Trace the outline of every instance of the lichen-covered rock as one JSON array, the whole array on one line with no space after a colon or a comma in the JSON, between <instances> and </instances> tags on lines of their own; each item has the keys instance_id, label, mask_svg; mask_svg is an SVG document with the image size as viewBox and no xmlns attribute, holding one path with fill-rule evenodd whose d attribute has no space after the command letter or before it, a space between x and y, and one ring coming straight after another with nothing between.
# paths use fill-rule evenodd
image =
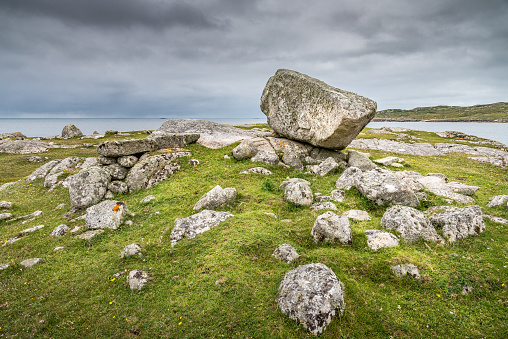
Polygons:
<instances>
[{"instance_id":1,"label":"lichen-covered rock","mask_svg":"<svg viewBox=\"0 0 508 339\"><path fill-rule=\"evenodd\" d=\"M312 170L310 171L313 173L319 176L324 176L330 173L332 173L339 168L339 165L331 156L323 161Z\"/></svg>"},{"instance_id":2,"label":"lichen-covered rock","mask_svg":"<svg viewBox=\"0 0 508 339\"><path fill-rule=\"evenodd\" d=\"M104 165L109 165L117 163L117 159L119 158L107 156L102 155L98 155L97 160L99 164Z\"/></svg>"},{"instance_id":3,"label":"lichen-covered rock","mask_svg":"<svg viewBox=\"0 0 508 339\"><path fill-rule=\"evenodd\" d=\"M273 165L277 165L279 162L279 157L275 151L263 150L261 150L257 152L255 156L251 158L252 163L253 162L261 162L267 164Z\"/></svg>"},{"instance_id":4,"label":"lichen-covered rock","mask_svg":"<svg viewBox=\"0 0 508 339\"><path fill-rule=\"evenodd\" d=\"M81 136L83 135L82 131L73 124L69 124L65 126L64 127L61 134L61 136L66 139L69 138L71 138Z\"/></svg>"},{"instance_id":5,"label":"lichen-covered rock","mask_svg":"<svg viewBox=\"0 0 508 339\"><path fill-rule=\"evenodd\" d=\"M429 217L430 222L437 228L442 228L444 238L451 242L468 237L470 235L477 235L485 230L485 226L482 215L482 211L480 206L474 205L476 206L470 206L463 208L452 208L446 212L434 214Z\"/></svg>"},{"instance_id":6,"label":"lichen-covered rock","mask_svg":"<svg viewBox=\"0 0 508 339\"><path fill-rule=\"evenodd\" d=\"M427 218L424 213L410 207L397 205L389 208L384 214L381 221L381 226L382 226L389 230L394 230L398 232L403 240L407 242L413 242L422 239L428 241L439 242L443 241L442 237L438 235L434 227Z\"/></svg>"},{"instance_id":7,"label":"lichen-covered rock","mask_svg":"<svg viewBox=\"0 0 508 339\"><path fill-rule=\"evenodd\" d=\"M85 169L98 166L99 165L98 158L96 157L86 157L83 162L76 165L77 168Z\"/></svg>"},{"instance_id":8,"label":"lichen-covered rock","mask_svg":"<svg viewBox=\"0 0 508 339\"><path fill-rule=\"evenodd\" d=\"M129 172L127 168L124 167L117 163L116 163L109 165L104 167L104 168L110 175L112 179L121 180L125 179L125 176L126 178L128 172Z\"/></svg>"},{"instance_id":9,"label":"lichen-covered rock","mask_svg":"<svg viewBox=\"0 0 508 339\"><path fill-rule=\"evenodd\" d=\"M487 205L487 207L493 207L506 206L508 202L508 195L500 195L492 197Z\"/></svg>"},{"instance_id":10,"label":"lichen-covered rock","mask_svg":"<svg viewBox=\"0 0 508 339\"><path fill-rule=\"evenodd\" d=\"M448 182L450 183L446 183L446 186L453 192L469 196L474 195L480 188L481 187L467 185L463 183L457 182Z\"/></svg>"},{"instance_id":11,"label":"lichen-covered rock","mask_svg":"<svg viewBox=\"0 0 508 339\"><path fill-rule=\"evenodd\" d=\"M218 185L201 197L194 207L194 211L197 211L201 209L214 209L224 207L233 203L236 199L237 192L235 188L226 188L224 189Z\"/></svg>"},{"instance_id":12,"label":"lichen-covered rock","mask_svg":"<svg viewBox=\"0 0 508 339\"><path fill-rule=\"evenodd\" d=\"M245 171L240 172L242 173L240 174L258 174L267 175L271 175L272 173L271 171L265 168L261 167L255 167Z\"/></svg>"},{"instance_id":13,"label":"lichen-covered rock","mask_svg":"<svg viewBox=\"0 0 508 339\"><path fill-rule=\"evenodd\" d=\"M122 251L120 255L120 258L123 258L131 256L141 256L142 254L142 249L141 245L137 244L136 242L125 247Z\"/></svg>"},{"instance_id":14,"label":"lichen-covered rock","mask_svg":"<svg viewBox=\"0 0 508 339\"><path fill-rule=\"evenodd\" d=\"M69 229L68 225L62 224L58 226L51 232L51 234L49 235L53 236L60 237L65 235Z\"/></svg>"},{"instance_id":15,"label":"lichen-covered rock","mask_svg":"<svg viewBox=\"0 0 508 339\"><path fill-rule=\"evenodd\" d=\"M57 164L63 160L59 159L55 159L41 166L33 172L27 177L26 178L27 181L31 182L39 178L45 177L51 169L57 165Z\"/></svg>"},{"instance_id":16,"label":"lichen-covered rock","mask_svg":"<svg viewBox=\"0 0 508 339\"><path fill-rule=\"evenodd\" d=\"M103 198L106 193L108 184L111 180L110 175L103 169L99 167L94 167L87 169L85 169L74 175L73 175L69 185L69 191L72 208L85 208L98 203Z\"/></svg>"},{"instance_id":17,"label":"lichen-covered rock","mask_svg":"<svg viewBox=\"0 0 508 339\"><path fill-rule=\"evenodd\" d=\"M314 335L319 335L324 331L334 317L343 315L345 310L344 294L343 287L341 283L333 272L326 265L319 263L312 263L314 264L302 265L287 273L279 286L277 303L282 313L287 314L290 318L303 325L305 329Z\"/></svg>"},{"instance_id":18,"label":"lichen-covered rock","mask_svg":"<svg viewBox=\"0 0 508 339\"><path fill-rule=\"evenodd\" d=\"M156 151L157 149L168 148L183 147L190 143L195 142L199 137L199 135L193 134L175 134L157 133L151 137L143 138L145 139L121 140L117 140L107 141L100 144L97 149L98 154L111 157L117 157L137 154L140 153Z\"/></svg>"},{"instance_id":19,"label":"lichen-covered rock","mask_svg":"<svg viewBox=\"0 0 508 339\"><path fill-rule=\"evenodd\" d=\"M127 210L124 202L120 202L111 200L106 200L98 204L87 208L87 212L85 222L85 227L88 229L103 229L107 228L111 229L115 229L122 224L125 218Z\"/></svg>"},{"instance_id":20,"label":"lichen-covered rock","mask_svg":"<svg viewBox=\"0 0 508 339\"><path fill-rule=\"evenodd\" d=\"M351 229L349 221L347 217L340 216L330 211L328 211L317 218L312 229L311 233L316 243L323 242L339 242L344 244L351 243Z\"/></svg>"},{"instance_id":21,"label":"lichen-covered rock","mask_svg":"<svg viewBox=\"0 0 508 339\"><path fill-rule=\"evenodd\" d=\"M295 205L300 206L311 206L313 199L313 194L309 182L303 179L294 178L287 181L283 182L280 187L285 189L284 195L284 199L289 202Z\"/></svg>"},{"instance_id":22,"label":"lichen-covered rock","mask_svg":"<svg viewBox=\"0 0 508 339\"><path fill-rule=\"evenodd\" d=\"M123 194L127 194L129 190L129 189L126 183L122 181L115 180L115 181L110 182L108 185L108 190L115 194L119 193Z\"/></svg>"},{"instance_id":23,"label":"lichen-covered rock","mask_svg":"<svg viewBox=\"0 0 508 339\"><path fill-rule=\"evenodd\" d=\"M130 168L134 166L137 163L138 159L136 156L132 155L125 155L127 156L122 156L117 158L117 163L122 166L126 168Z\"/></svg>"},{"instance_id":24,"label":"lichen-covered rock","mask_svg":"<svg viewBox=\"0 0 508 339\"><path fill-rule=\"evenodd\" d=\"M342 215L348 218L361 221L370 221L371 219L368 213L368 212L362 210L358 210L352 209L354 210L349 210L343 213Z\"/></svg>"},{"instance_id":25,"label":"lichen-covered rock","mask_svg":"<svg viewBox=\"0 0 508 339\"><path fill-rule=\"evenodd\" d=\"M127 279L128 280L129 288L132 290L140 290L145 286L148 281L148 273L142 270L137 269L137 270L130 271L130 272Z\"/></svg>"},{"instance_id":26,"label":"lichen-covered rock","mask_svg":"<svg viewBox=\"0 0 508 339\"><path fill-rule=\"evenodd\" d=\"M26 154L46 152L51 148L49 144L45 142L37 140L28 139L24 140L0 140L0 153L21 154Z\"/></svg>"},{"instance_id":27,"label":"lichen-covered rock","mask_svg":"<svg viewBox=\"0 0 508 339\"><path fill-rule=\"evenodd\" d=\"M384 166L388 166L393 164L395 163L399 163L404 162L404 159L397 157L396 157L391 156L380 159L374 160L374 162L380 164Z\"/></svg>"},{"instance_id":28,"label":"lichen-covered rock","mask_svg":"<svg viewBox=\"0 0 508 339\"><path fill-rule=\"evenodd\" d=\"M78 162L83 159L79 157L69 157L64 159L54 166L49 172L46 176L44 182L44 187L51 188L58 184L58 180L61 175L63 175L65 170L69 170L73 169Z\"/></svg>"},{"instance_id":29,"label":"lichen-covered rock","mask_svg":"<svg viewBox=\"0 0 508 339\"><path fill-rule=\"evenodd\" d=\"M360 132L375 115L377 105L374 101L330 86L316 79L294 71L280 69L268 81L261 97L261 109L266 116L268 123L273 130L279 134L290 139L305 142L315 146L332 149L344 149Z\"/></svg>"},{"instance_id":30,"label":"lichen-covered rock","mask_svg":"<svg viewBox=\"0 0 508 339\"><path fill-rule=\"evenodd\" d=\"M361 170L355 167L350 167L345 170L337 180L336 183L336 187L339 189L344 190L348 190L352 188L352 187L356 187L358 178L361 176L362 172Z\"/></svg>"},{"instance_id":31,"label":"lichen-covered rock","mask_svg":"<svg viewBox=\"0 0 508 339\"><path fill-rule=\"evenodd\" d=\"M332 190L331 194L331 198L336 201L339 202L343 202L345 199L345 192L339 189L334 189L336 190Z\"/></svg>"},{"instance_id":32,"label":"lichen-covered rock","mask_svg":"<svg viewBox=\"0 0 508 339\"><path fill-rule=\"evenodd\" d=\"M282 244L273 252L272 256L279 260L289 263L294 260L300 257L295 248L289 244Z\"/></svg>"},{"instance_id":33,"label":"lichen-covered rock","mask_svg":"<svg viewBox=\"0 0 508 339\"><path fill-rule=\"evenodd\" d=\"M263 139L259 138L260 139L248 139L242 140L242 142L232 150L233 157L238 160L250 159L256 155L258 151L258 147L263 144L265 144L265 148L269 146L267 141Z\"/></svg>"},{"instance_id":34,"label":"lichen-covered rock","mask_svg":"<svg viewBox=\"0 0 508 339\"><path fill-rule=\"evenodd\" d=\"M402 277L408 275L414 278L419 279L420 277L419 271L417 267L415 265L411 264L399 264L401 265L390 266L391 270L394 275L398 277Z\"/></svg>"},{"instance_id":35,"label":"lichen-covered rock","mask_svg":"<svg viewBox=\"0 0 508 339\"><path fill-rule=\"evenodd\" d=\"M330 210L337 210L337 209L336 205L331 202L327 201L323 202L318 202L311 205L311 210L313 211Z\"/></svg>"},{"instance_id":36,"label":"lichen-covered rock","mask_svg":"<svg viewBox=\"0 0 508 339\"><path fill-rule=\"evenodd\" d=\"M172 248L179 241L185 238L191 239L217 226L222 222L227 219L234 216L233 214L226 212L218 212L210 210L204 210L187 218L177 219L170 235Z\"/></svg>"},{"instance_id":37,"label":"lichen-covered rock","mask_svg":"<svg viewBox=\"0 0 508 339\"><path fill-rule=\"evenodd\" d=\"M377 168L378 166L371 161L368 157L363 154L359 152L353 151L348 151L348 166L351 167L355 167L363 171L368 171Z\"/></svg>"},{"instance_id":38,"label":"lichen-covered rock","mask_svg":"<svg viewBox=\"0 0 508 339\"><path fill-rule=\"evenodd\" d=\"M302 163L298 154L291 149L285 149L283 153L283 155L282 159L283 163L289 166L298 170L299 171L303 171L304 168Z\"/></svg>"},{"instance_id":39,"label":"lichen-covered rock","mask_svg":"<svg viewBox=\"0 0 508 339\"><path fill-rule=\"evenodd\" d=\"M147 139L151 139L156 141L157 145L157 149L170 148L182 148L188 145L196 142L200 137L200 135L196 133L171 133L164 131L160 131L158 130L153 132L149 135Z\"/></svg>"},{"instance_id":40,"label":"lichen-covered rock","mask_svg":"<svg viewBox=\"0 0 508 339\"><path fill-rule=\"evenodd\" d=\"M27 259L20 262L20 265L25 266L23 267L29 268L40 262L41 258L30 258L32 259Z\"/></svg>"},{"instance_id":41,"label":"lichen-covered rock","mask_svg":"<svg viewBox=\"0 0 508 339\"><path fill-rule=\"evenodd\" d=\"M377 230L366 230L365 233L367 237L367 244L370 249L376 251L381 248L390 247L395 247L399 245L399 239L394 235L390 233Z\"/></svg>"},{"instance_id":42,"label":"lichen-covered rock","mask_svg":"<svg viewBox=\"0 0 508 339\"><path fill-rule=\"evenodd\" d=\"M418 182L423 185L426 189L435 194L447 198L452 199L460 203L473 203L476 201L470 197L460 193L455 192L449 187L444 178L436 176L427 176L423 177L417 179Z\"/></svg>"}]
</instances>

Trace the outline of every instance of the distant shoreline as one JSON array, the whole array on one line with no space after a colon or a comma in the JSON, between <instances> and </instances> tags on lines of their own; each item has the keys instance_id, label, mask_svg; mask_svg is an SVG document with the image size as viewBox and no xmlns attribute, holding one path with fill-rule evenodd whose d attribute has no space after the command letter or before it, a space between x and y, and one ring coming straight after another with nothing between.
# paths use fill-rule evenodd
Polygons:
<instances>
[{"instance_id":1,"label":"distant shoreline","mask_svg":"<svg viewBox=\"0 0 508 339\"><path fill-rule=\"evenodd\" d=\"M374 118L370 121L375 122L460 122L469 123L467 122L476 123L508 123L508 119L494 119L490 120L486 119L421 119L399 118Z\"/></svg>"}]
</instances>

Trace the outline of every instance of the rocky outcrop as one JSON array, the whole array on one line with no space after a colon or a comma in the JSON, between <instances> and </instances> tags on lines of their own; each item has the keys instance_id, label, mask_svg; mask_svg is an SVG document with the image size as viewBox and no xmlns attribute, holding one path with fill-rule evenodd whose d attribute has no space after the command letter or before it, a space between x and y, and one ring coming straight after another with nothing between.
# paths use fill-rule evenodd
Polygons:
<instances>
[{"instance_id":1,"label":"rocky outcrop","mask_svg":"<svg viewBox=\"0 0 508 339\"><path fill-rule=\"evenodd\" d=\"M332 87L319 80L291 70L280 69L268 81L261 97L261 109L266 116L268 123L272 129L280 135L290 139L305 142L315 146L332 149L344 149L360 132L375 115L377 105L374 101L358 95Z\"/></svg>"},{"instance_id":2,"label":"rocky outcrop","mask_svg":"<svg viewBox=\"0 0 508 339\"><path fill-rule=\"evenodd\" d=\"M0 140L0 153L20 154L24 154L39 153L49 151L51 147L48 143L42 141L36 140L27 139L25 140Z\"/></svg>"},{"instance_id":3,"label":"rocky outcrop","mask_svg":"<svg viewBox=\"0 0 508 339\"><path fill-rule=\"evenodd\" d=\"M330 211L328 211L317 218L312 229L311 234L313 236L315 243L324 242L339 242L343 244L351 243L351 229L349 221L347 217L340 216Z\"/></svg>"},{"instance_id":4,"label":"rocky outcrop","mask_svg":"<svg viewBox=\"0 0 508 339\"><path fill-rule=\"evenodd\" d=\"M197 211L201 209L215 209L224 207L233 203L236 199L237 192L235 188L226 188L224 189L218 185L201 197L194 207L194 211Z\"/></svg>"},{"instance_id":5,"label":"rocky outcrop","mask_svg":"<svg viewBox=\"0 0 508 339\"><path fill-rule=\"evenodd\" d=\"M381 226L382 226L389 230L394 230L398 232L403 240L407 242L413 242L421 239L434 242L441 242L443 241L442 237L438 235L434 227L423 213L413 208L405 206L393 206L386 211L383 216L381 222Z\"/></svg>"},{"instance_id":6,"label":"rocky outcrop","mask_svg":"<svg viewBox=\"0 0 508 339\"><path fill-rule=\"evenodd\" d=\"M106 193L108 184L111 180L110 175L103 169L99 167L94 167L83 170L72 176L72 180L70 180L69 191L72 208L85 208L100 202Z\"/></svg>"},{"instance_id":7,"label":"rocky outcrop","mask_svg":"<svg viewBox=\"0 0 508 339\"><path fill-rule=\"evenodd\" d=\"M294 260L300 257L295 248L289 244L282 244L273 252L272 257L273 255L276 259L286 262L284 263L289 263Z\"/></svg>"},{"instance_id":8,"label":"rocky outcrop","mask_svg":"<svg viewBox=\"0 0 508 339\"><path fill-rule=\"evenodd\" d=\"M185 238L191 239L217 226L225 220L234 216L227 212L218 212L210 210L204 210L189 217L176 220L170 236L171 240L171 246L175 246L177 242Z\"/></svg>"},{"instance_id":9,"label":"rocky outcrop","mask_svg":"<svg viewBox=\"0 0 508 339\"><path fill-rule=\"evenodd\" d=\"M285 189L284 195L284 199L289 202L295 205L300 206L311 206L313 199L313 195L312 191L310 187L310 183L306 180L297 178L293 178L283 182L279 188L280 189Z\"/></svg>"},{"instance_id":10,"label":"rocky outcrop","mask_svg":"<svg viewBox=\"0 0 508 339\"><path fill-rule=\"evenodd\" d=\"M111 200L106 200L98 204L87 208L85 223L85 227L92 230L99 229L117 229L123 222L125 218L127 210L124 202L120 202Z\"/></svg>"},{"instance_id":11,"label":"rocky outcrop","mask_svg":"<svg viewBox=\"0 0 508 339\"><path fill-rule=\"evenodd\" d=\"M376 251L381 248L390 247L395 247L399 245L399 239L394 235L390 233L377 230L368 230L364 232L367 237L367 245L371 250Z\"/></svg>"},{"instance_id":12,"label":"rocky outcrop","mask_svg":"<svg viewBox=\"0 0 508 339\"><path fill-rule=\"evenodd\" d=\"M341 283L333 272L326 265L319 263L300 266L286 274L278 288L278 294L277 303L282 313L287 314L290 318L303 325L305 329L314 335L318 335L322 333L330 323L334 317L343 315L345 310L344 294L343 287Z\"/></svg>"},{"instance_id":13,"label":"rocky outcrop","mask_svg":"<svg viewBox=\"0 0 508 339\"><path fill-rule=\"evenodd\" d=\"M82 136L83 135L82 131L73 124L69 124L65 126L64 127L62 131L61 136L61 137L66 139L76 137Z\"/></svg>"},{"instance_id":14,"label":"rocky outcrop","mask_svg":"<svg viewBox=\"0 0 508 339\"><path fill-rule=\"evenodd\" d=\"M170 148L183 147L194 142L199 138L199 134L170 134L160 133L155 136L142 139L124 140L117 140L107 141L100 144L97 149L98 154L109 157L119 157L154 151L165 148Z\"/></svg>"},{"instance_id":15,"label":"rocky outcrop","mask_svg":"<svg viewBox=\"0 0 508 339\"><path fill-rule=\"evenodd\" d=\"M476 205L463 208L448 207L446 212L434 214L429 217L430 222L437 228L442 228L443 236L450 242L454 242L457 240L465 238L471 235L477 235L485 230L485 225L483 220L481 207Z\"/></svg>"}]
</instances>

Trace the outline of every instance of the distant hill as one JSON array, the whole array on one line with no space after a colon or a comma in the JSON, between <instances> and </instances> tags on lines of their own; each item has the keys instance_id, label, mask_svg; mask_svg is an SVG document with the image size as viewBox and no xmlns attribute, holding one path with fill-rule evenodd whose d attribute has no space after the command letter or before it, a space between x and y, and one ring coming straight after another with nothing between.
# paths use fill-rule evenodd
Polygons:
<instances>
[{"instance_id":1,"label":"distant hill","mask_svg":"<svg viewBox=\"0 0 508 339\"><path fill-rule=\"evenodd\" d=\"M490 121L501 120L504 122L508 122L508 102L499 102L499 103L471 106L467 107L455 106L446 106L418 107L410 110L394 109L389 109L377 112L375 120L382 120L387 119L392 120L449 120L453 121L457 120L464 121Z\"/></svg>"}]
</instances>

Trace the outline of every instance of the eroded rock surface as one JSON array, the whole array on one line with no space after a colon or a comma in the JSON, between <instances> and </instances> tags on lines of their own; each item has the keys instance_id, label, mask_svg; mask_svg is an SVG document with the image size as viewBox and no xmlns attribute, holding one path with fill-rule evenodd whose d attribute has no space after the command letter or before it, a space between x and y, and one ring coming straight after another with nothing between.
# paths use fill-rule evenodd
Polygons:
<instances>
[{"instance_id":1,"label":"eroded rock surface","mask_svg":"<svg viewBox=\"0 0 508 339\"><path fill-rule=\"evenodd\" d=\"M328 211L317 218L312 229L311 233L316 243L323 242L338 242L346 244L351 242L351 229L349 221L347 217L340 216L330 211Z\"/></svg>"},{"instance_id":2,"label":"eroded rock surface","mask_svg":"<svg viewBox=\"0 0 508 339\"><path fill-rule=\"evenodd\" d=\"M442 228L444 238L450 242L454 242L457 240L465 238L471 235L477 235L485 230L485 226L482 215L482 211L480 206L474 205L476 206L470 206L463 208L457 208L453 207L448 209L446 212L434 214L429 217L430 222L437 228Z\"/></svg>"},{"instance_id":3,"label":"eroded rock surface","mask_svg":"<svg viewBox=\"0 0 508 339\"><path fill-rule=\"evenodd\" d=\"M434 227L427 218L424 213L407 206L392 206L384 214L381 221L381 226L382 226L389 230L394 230L398 232L403 240L407 242L413 242L421 239L429 241L438 242L443 241L442 237L438 235Z\"/></svg>"},{"instance_id":4,"label":"eroded rock surface","mask_svg":"<svg viewBox=\"0 0 508 339\"><path fill-rule=\"evenodd\" d=\"M72 176L69 186L69 191L72 208L85 208L98 203L103 198L106 193L108 184L111 180L110 175L103 169L99 167L94 167L83 170Z\"/></svg>"},{"instance_id":5,"label":"eroded rock surface","mask_svg":"<svg viewBox=\"0 0 508 339\"><path fill-rule=\"evenodd\" d=\"M224 207L231 204L235 202L236 198L237 192L235 188L226 188L224 189L218 185L201 197L194 207L194 211L197 211L201 209L214 209Z\"/></svg>"},{"instance_id":6,"label":"eroded rock surface","mask_svg":"<svg viewBox=\"0 0 508 339\"><path fill-rule=\"evenodd\" d=\"M127 212L125 203L111 200L106 200L98 204L87 208L85 223L85 227L88 229L104 229L106 228L115 229L122 224L125 218Z\"/></svg>"},{"instance_id":7,"label":"eroded rock surface","mask_svg":"<svg viewBox=\"0 0 508 339\"><path fill-rule=\"evenodd\" d=\"M300 257L295 248L289 244L282 244L274 251L272 255L277 259L285 262L288 263Z\"/></svg>"},{"instance_id":8,"label":"eroded rock surface","mask_svg":"<svg viewBox=\"0 0 508 339\"><path fill-rule=\"evenodd\" d=\"M176 220L170 236L171 240L171 246L173 246L179 241L185 238L191 239L217 226L225 220L233 216L233 214L226 212L218 212L210 210L204 210L189 217Z\"/></svg>"}]
</instances>

